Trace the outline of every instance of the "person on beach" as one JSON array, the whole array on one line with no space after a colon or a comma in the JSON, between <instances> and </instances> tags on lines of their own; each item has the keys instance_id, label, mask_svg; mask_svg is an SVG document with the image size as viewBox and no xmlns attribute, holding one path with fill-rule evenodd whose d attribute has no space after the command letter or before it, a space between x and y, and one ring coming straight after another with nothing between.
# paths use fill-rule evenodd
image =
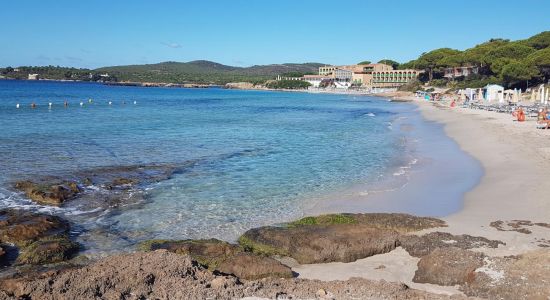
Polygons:
<instances>
[{"instance_id":1,"label":"person on beach","mask_svg":"<svg viewBox=\"0 0 550 300\"><path fill-rule=\"evenodd\" d=\"M548 110L546 108L539 110L539 112L537 118L537 124L542 125L542 126L538 128L543 128L548 129L550 126L550 121L548 117ZM546 125L546 127L543 126Z\"/></svg>"},{"instance_id":2,"label":"person on beach","mask_svg":"<svg viewBox=\"0 0 550 300\"><path fill-rule=\"evenodd\" d=\"M511 114L515 117L516 117L518 122L522 122L525 121L525 114L522 107L519 107L519 108Z\"/></svg>"}]
</instances>

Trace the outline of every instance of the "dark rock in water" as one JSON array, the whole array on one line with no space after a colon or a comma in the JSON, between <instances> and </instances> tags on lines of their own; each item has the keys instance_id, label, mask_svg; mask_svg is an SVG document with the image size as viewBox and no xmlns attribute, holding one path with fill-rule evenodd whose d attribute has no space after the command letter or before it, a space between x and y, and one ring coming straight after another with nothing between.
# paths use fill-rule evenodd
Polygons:
<instances>
[{"instance_id":1,"label":"dark rock in water","mask_svg":"<svg viewBox=\"0 0 550 300\"><path fill-rule=\"evenodd\" d=\"M399 238L400 244L411 256L420 257L427 255L437 248L443 248L454 247L462 249L470 249L483 247L490 248L497 248L500 244L504 245L504 243L500 241L487 239L483 237L478 237L462 234L464 235L453 235L449 233L441 232L433 232L421 236L415 235L403 235Z\"/></svg>"},{"instance_id":2,"label":"dark rock in water","mask_svg":"<svg viewBox=\"0 0 550 300\"><path fill-rule=\"evenodd\" d=\"M23 251L17 259L17 264L47 264L61 262L70 259L73 255L77 253L80 247L78 243L71 241L67 236L58 236L56 237L52 237L46 238L36 241L25 247Z\"/></svg>"},{"instance_id":3,"label":"dark rock in water","mask_svg":"<svg viewBox=\"0 0 550 300\"><path fill-rule=\"evenodd\" d=\"M39 204L48 205L53 205L58 206L64 203L64 202L73 198L81 191L76 182L59 180L34 182L35 181L24 180L26 181L20 181L15 184L15 188L25 193L27 197Z\"/></svg>"},{"instance_id":4,"label":"dark rock in water","mask_svg":"<svg viewBox=\"0 0 550 300\"><path fill-rule=\"evenodd\" d=\"M377 254L387 253L395 248L398 244L398 232L391 230L375 228L369 225L357 224L335 224L333 225L312 225L285 227L262 227L249 230L239 238L239 242L246 250L263 255L276 255L289 256L303 264L333 262L350 262Z\"/></svg>"},{"instance_id":5,"label":"dark rock in water","mask_svg":"<svg viewBox=\"0 0 550 300\"><path fill-rule=\"evenodd\" d=\"M25 246L40 239L52 236L67 234L69 230L69 224L65 221L58 217L49 215L26 212L26 211L8 209L0 211L0 241L15 244L19 246Z\"/></svg>"},{"instance_id":6,"label":"dark rock in water","mask_svg":"<svg viewBox=\"0 0 550 300\"><path fill-rule=\"evenodd\" d=\"M175 253L183 255L189 255L202 265L213 271L218 271L227 274L231 274L243 279L256 279L268 277L275 277L288 278L292 277L292 272L290 268L271 258L262 256L258 256L251 253L244 253L241 247L222 241L214 239L206 240L185 240L181 241L155 240L147 241L140 244L140 250L151 251L162 249Z\"/></svg>"},{"instance_id":7,"label":"dark rock in water","mask_svg":"<svg viewBox=\"0 0 550 300\"><path fill-rule=\"evenodd\" d=\"M422 257L418 263L418 268L412 282L423 283L428 283L449 286L460 284L464 284L473 282L475 278L475 270L483 265L483 260L485 256L481 253L475 252L454 247L449 247L445 248L437 248L429 254Z\"/></svg>"},{"instance_id":8,"label":"dark rock in water","mask_svg":"<svg viewBox=\"0 0 550 300\"><path fill-rule=\"evenodd\" d=\"M250 253L242 252L231 257L220 263L216 270L223 273L234 275L242 279L253 280L269 277L278 278L293 278L293 273L289 267L270 257L260 256Z\"/></svg>"}]
</instances>

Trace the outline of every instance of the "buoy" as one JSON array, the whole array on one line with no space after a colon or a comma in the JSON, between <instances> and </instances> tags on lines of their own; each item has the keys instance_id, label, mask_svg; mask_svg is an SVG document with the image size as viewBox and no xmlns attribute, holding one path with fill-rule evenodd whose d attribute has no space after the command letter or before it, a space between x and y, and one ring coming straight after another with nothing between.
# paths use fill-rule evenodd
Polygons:
<instances>
[{"instance_id":1,"label":"buoy","mask_svg":"<svg viewBox=\"0 0 550 300\"><path fill-rule=\"evenodd\" d=\"M81 100L80 105L80 106L84 106L82 105L84 104Z\"/></svg>"},{"instance_id":2,"label":"buoy","mask_svg":"<svg viewBox=\"0 0 550 300\"><path fill-rule=\"evenodd\" d=\"M53 102L49 102L48 106L49 104L49 108L51 108L53 104L51 103Z\"/></svg>"},{"instance_id":3,"label":"buoy","mask_svg":"<svg viewBox=\"0 0 550 300\"><path fill-rule=\"evenodd\" d=\"M137 101L133 101L134 106L136 103L137 105Z\"/></svg>"},{"instance_id":4,"label":"buoy","mask_svg":"<svg viewBox=\"0 0 550 300\"><path fill-rule=\"evenodd\" d=\"M20 108L20 104L18 102L16 105L17 110L18 109Z\"/></svg>"},{"instance_id":5,"label":"buoy","mask_svg":"<svg viewBox=\"0 0 550 300\"><path fill-rule=\"evenodd\" d=\"M93 101L91 98L87 101L90 103L94 102Z\"/></svg>"},{"instance_id":6,"label":"buoy","mask_svg":"<svg viewBox=\"0 0 550 300\"><path fill-rule=\"evenodd\" d=\"M111 105L112 105L112 101L109 101L108 104Z\"/></svg>"}]
</instances>

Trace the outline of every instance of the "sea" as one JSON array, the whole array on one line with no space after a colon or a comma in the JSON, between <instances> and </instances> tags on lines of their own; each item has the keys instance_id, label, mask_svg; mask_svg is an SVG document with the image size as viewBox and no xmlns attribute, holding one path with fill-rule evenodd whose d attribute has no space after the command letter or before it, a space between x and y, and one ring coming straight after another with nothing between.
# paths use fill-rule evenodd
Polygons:
<instances>
[{"instance_id":1,"label":"sea","mask_svg":"<svg viewBox=\"0 0 550 300\"><path fill-rule=\"evenodd\" d=\"M442 125L425 120L414 104L390 102L383 98L369 96L267 91L232 90L216 88L195 89L111 86L98 83L0 80L0 208L16 208L58 215L72 222L72 237L84 245L86 254L99 256L133 249L137 243L149 239L180 239L213 238L231 241L250 228L281 223L315 213L343 211L364 212L379 211L400 212L443 217L460 210L464 194L478 183L483 171L479 163L447 136ZM68 201L60 207L37 205L13 187L18 180L52 177L70 178L80 172L99 172L122 166L147 166L176 165L179 170L164 179L140 185L129 194L139 194L130 205L114 205L98 207L77 201ZM110 193L105 187L81 184L85 191Z\"/></svg>"}]
</instances>

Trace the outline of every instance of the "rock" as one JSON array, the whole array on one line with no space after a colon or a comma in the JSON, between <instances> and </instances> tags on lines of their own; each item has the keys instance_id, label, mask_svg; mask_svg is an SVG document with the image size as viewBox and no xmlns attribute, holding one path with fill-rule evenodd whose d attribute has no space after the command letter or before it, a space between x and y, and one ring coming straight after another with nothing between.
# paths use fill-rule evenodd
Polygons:
<instances>
[{"instance_id":1,"label":"rock","mask_svg":"<svg viewBox=\"0 0 550 300\"><path fill-rule=\"evenodd\" d=\"M368 225L374 228L394 230L401 233L405 233L438 227L447 227L446 223L442 220L429 217L420 217L407 214L397 213L369 213L361 214L342 213L338 214L331 214L306 217L296 221L287 224L288 227L304 226L309 225L324 225L347 224L357 224Z\"/></svg>"},{"instance_id":2,"label":"rock","mask_svg":"<svg viewBox=\"0 0 550 300\"><path fill-rule=\"evenodd\" d=\"M550 249L543 249L533 251L517 256L484 258L483 267L476 269L474 281L460 287L466 295L483 298L498 299L550 299Z\"/></svg>"},{"instance_id":3,"label":"rock","mask_svg":"<svg viewBox=\"0 0 550 300\"><path fill-rule=\"evenodd\" d=\"M215 239L210 239L206 240L186 240L180 241L156 240L146 241L139 246L140 250L151 251L161 249L167 250L174 253L185 255L189 255L195 260L202 265L213 271L217 271L227 274L232 274L242 279L256 279L268 277L272 277L291 278L293 275L291 269L278 261L268 257L258 256L251 253L244 253L242 248L236 245Z\"/></svg>"},{"instance_id":4,"label":"rock","mask_svg":"<svg viewBox=\"0 0 550 300\"><path fill-rule=\"evenodd\" d=\"M449 296L432 294L422 291L412 289L403 284L355 278L345 281L337 281L325 282L314 280L270 278L253 281L240 282L234 277L217 276L193 262L191 257L168 252L164 250L149 252L139 252L108 257L86 266L33 275L24 275L14 278L0 280L0 295L4 295L8 299L167 299L236 299L251 297L274 299L281 294L293 299L315 299L320 288L326 291L326 295L338 299L449 299ZM465 297L457 296L452 299L462 299Z\"/></svg>"},{"instance_id":5,"label":"rock","mask_svg":"<svg viewBox=\"0 0 550 300\"><path fill-rule=\"evenodd\" d=\"M164 249L177 254L189 255L199 263L208 268L214 270L224 261L240 252L241 250L237 245L233 245L226 242L215 239L209 239L205 240L184 240L180 241L162 240L152 240L144 242L139 245L139 249L143 251L152 251L160 249Z\"/></svg>"},{"instance_id":6,"label":"rock","mask_svg":"<svg viewBox=\"0 0 550 300\"><path fill-rule=\"evenodd\" d=\"M421 236L415 235L403 235L399 237L400 244L411 256L420 257L427 255L436 248L443 248L454 247L462 249L470 249L483 247L488 248L497 248L500 244L504 245L504 243L500 241L487 239L483 237L478 237L467 235L453 235L449 233L441 232L433 232Z\"/></svg>"},{"instance_id":7,"label":"rock","mask_svg":"<svg viewBox=\"0 0 550 300\"><path fill-rule=\"evenodd\" d=\"M50 181L45 181L37 183L29 180L24 181L20 181L15 184L15 188L25 193L30 199L39 204L48 205L53 205L58 206L62 204L66 201L75 197L80 191L80 189L76 182L70 181L54 180Z\"/></svg>"},{"instance_id":8,"label":"rock","mask_svg":"<svg viewBox=\"0 0 550 300\"><path fill-rule=\"evenodd\" d=\"M36 241L24 248L24 249L17 259L17 264L45 264L61 262L70 259L74 254L78 252L80 245L77 243L64 236L59 237L52 237L43 239Z\"/></svg>"},{"instance_id":9,"label":"rock","mask_svg":"<svg viewBox=\"0 0 550 300\"><path fill-rule=\"evenodd\" d=\"M227 83L225 86L225 88L230 89L252 89L254 88L254 84L249 82L230 82L232 83Z\"/></svg>"},{"instance_id":10,"label":"rock","mask_svg":"<svg viewBox=\"0 0 550 300\"><path fill-rule=\"evenodd\" d=\"M412 282L421 283L427 283L448 286L473 282L475 278L475 270L483 265L484 254L479 253L454 247L449 247L445 248L438 248L434 250L429 254L421 258L418 264L418 268Z\"/></svg>"},{"instance_id":11,"label":"rock","mask_svg":"<svg viewBox=\"0 0 550 300\"><path fill-rule=\"evenodd\" d=\"M49 215L26 212L27 211L7 209L0 211L0 240L3 242L12 243L21 246L25 246L33 242L46 237L67 234L69 230L69 224L65 221L58 217Z\"/></svg>"},{"instance_id":12,"label":"rock","mask_svg":"<svg viewBox=\"0 0 550 300\"><path fill-rule=\"evenodd\" d=\"M247 250L262 255L273 255L290 256L302 264L332 262L350 262L373 255L389 252L397 246L398 233L396 231L376 228L368 225L358 224L337 224L333 225L296 225L288 227L262 227L249 230L239 238L239 243Z\"/></svg>"},{"instance_id":13,"label":"rock","mask_svg":"<svg viewBox=\"0 0 550 300\"><path fill-rule=\"evenodd\" d=\"M251 280L269 277L280 278L292 278L293 276L292 270L278 261L272 258L255 255L251 253L238 253L238 254L222 262L216 269L220 272L227 274L231 274L243 279Z\"/></svg>"}]
</instances>

